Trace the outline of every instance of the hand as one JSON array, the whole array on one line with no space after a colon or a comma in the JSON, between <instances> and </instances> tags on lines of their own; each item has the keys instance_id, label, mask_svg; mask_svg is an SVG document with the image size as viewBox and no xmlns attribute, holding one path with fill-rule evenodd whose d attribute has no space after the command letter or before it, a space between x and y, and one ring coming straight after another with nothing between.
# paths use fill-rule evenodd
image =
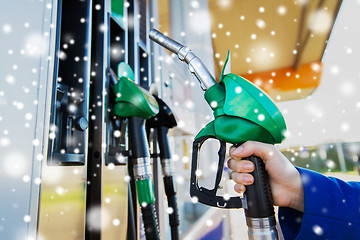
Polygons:
<instances>
[{"instance_id":1,"label":"hand","mask_svg":"<svg viewBox=\"0 0 360 240\"><path fill-rule=\"evenodd\" d=\"M233 146L229 150L231 158L228 162L228 166L232 171L232 179L237 183L234 187L235 191L239 193L244 192L246 189L245 185L251 185L254 181L253 177L250 173L254 170L254 164L247 160L243 160L241 159L253 155L260 157L264 161L266 170L268 171L270 184L275 205L280 206L293 208L300 211L304 211L304 197L302 181L300 174L297 170L281 152L272 145L253 141L249 141L236 148Z\"/></svg>"}]
</instances>

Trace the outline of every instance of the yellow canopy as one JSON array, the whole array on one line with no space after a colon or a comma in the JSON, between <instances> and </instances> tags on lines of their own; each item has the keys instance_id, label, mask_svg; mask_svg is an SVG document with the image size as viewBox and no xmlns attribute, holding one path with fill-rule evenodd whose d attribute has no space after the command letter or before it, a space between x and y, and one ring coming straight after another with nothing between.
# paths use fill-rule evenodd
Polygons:
<instances>
[{"instance_id":1,"label":"yellow canopy","mask_svg":"<svg viewBox=\"0 0 360 240\"><path fill-rule=\"evenodd\" d=\"M252 81L270 94L277 101L305 98L316 89L320 82L322 66L321 60L337 15L343 0L296 0L292 1L286 0L224 0L220 1L214 0L209 0L209 6L211 18L212 38L214 54L216 76L218 79L228 50L231 49L231 72L243 76Z\"/></svg>"}]
</instances>

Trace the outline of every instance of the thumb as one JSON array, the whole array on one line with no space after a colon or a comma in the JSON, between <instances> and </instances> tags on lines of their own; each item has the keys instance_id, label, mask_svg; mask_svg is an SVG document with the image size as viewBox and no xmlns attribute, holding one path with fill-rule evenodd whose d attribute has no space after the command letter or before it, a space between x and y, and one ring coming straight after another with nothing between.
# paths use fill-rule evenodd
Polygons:
<instances>
[{"instance_id":1,"label":"thumb","mask_svg":"<svg viewBox=\"0 0 360 240\"><path fill-rule=\"evenodd\" d=\"M229 152L230 156L234 159L239 159L251 156L252 155L259 157L264 161L274 154L274 147L273 145L259 142L252 141L248 141L237 147L233 146L231 147Z\"/></svg>"}]
</instances>

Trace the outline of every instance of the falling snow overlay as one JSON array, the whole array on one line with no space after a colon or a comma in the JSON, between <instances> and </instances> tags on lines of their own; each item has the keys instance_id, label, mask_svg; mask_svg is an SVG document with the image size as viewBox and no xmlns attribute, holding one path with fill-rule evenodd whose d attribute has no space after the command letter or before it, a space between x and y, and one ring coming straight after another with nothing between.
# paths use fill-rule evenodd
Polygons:
<instances>
[{"instance_id":1,"label":"falling snow overlay","mask_svg":"<svg viewBox=\"0 0 360 240\"><path fill-rule=\"evenodd\" d=\"M48 165L49 153L49 141L59 141L58 131L62 127L56 124L49 126L51 94L53 75L52 63L57 56L62 61L70 61L76 64L90 62L90 57L70 54L79 41L75 36L69 36L56 53L52 52L55 45L56 12L58 1L42 0L8 1L0 11L0 55L1 59L0 84L0 201L0 235L11 232L16 239L24 239L27 229L36 229L38 213L42 222L38 225L51 223L56 218L65 219L72 234L68 239L81 239L83 233L72 227L84 224L75 220L82 218L94 232L98 232L101 228L118 230L128 223L116 214L125 206L126 200L118 199L128 192L126 186L132 178L125 172L118 174L121 167L113 163L95 166L108 174L110 181L117 181L112 187L106 182L101 205L89 210L85 218L86 187L95 185L100 174L91 173L91 179L87 179L86 166L81 165L61 167ZM342 141L346 165L360 162L360 144L354 144L360 142L360 70L358 66L360 55L360 39L359 20L360 0L343 1L322 60L323 66L315 64L310 67L315 72L322 71L319 87L306 99L287 101L280 94L273 96L285 117L288 129L284 134L288 137L278 148L284 150L292 164L302 163L304 168L314 168L315 159L322 159L322 169L330 176L335 176L343 167L335 154L341 147L337 143ZM258 66L269 66L281 60L281 55L273 42L283 33L281 28L272 27L268 14L276 18L287 19L292 10L286 1L275 2L273 10L260 1L251 12L241 12L235 16L236 24L251 24L251 31L240 36L223 21L217 21L206 9L212 1L222 10L231 10L236 0L209 1L203 0L190 0L186 5L183 22L166 34L186 44L198 54L215 77L214 69L225 64L226 52L211 47L214 40L222 39L231 48L244 54L241 58L245 69L244 74L256 74ZM148 77L141 77L144 82L155 82L159 87L159 94L175 108L179 118L177 127L169 136L172 146L176 149L171 158L176 165L176 171L181 172L175 178L179 193L187 202L180 202L179 206L191 213L186 218L202 217L195 207L201 205L198 199L189 197L189 180L192 158L192 138L214 118L197 81L178 60L176 54L158 54L147 41L144 47L150 49L148 53L139 54L139 59L159 62ZM333 26L328 9L322 8L309 14L309 21L304 23L311 31L310 39L323 34ZM106 117L95 114L95 109L104 109L105 114L111 112L105 99L110 93L106 88L91 105L88 122L102 122ZM116 35L111 41L108 52L110 61L129 56L122 44L123 35ZM217 162L210 162L196 172L197 177L207 180L217 172ZM326 225L316 222L310 225L310 232L319 239L324 238L329 230ZM123 137L118 129L98 140L103 152L109 147L108 137L118 141ZM137 13L129 22L125 15L121 21L130 29L134 29L145 16ZM82 143L69 150L58 149L58 155L71 155L82 154ZM275 73L268 80L254 79L255 86L263 87L276 84ZM301 52L299 44L293 44L286 54L295 59ZM269 119L259 109L250 109L260 123ZM93 4L92 15L109 9L110 5ZM162 199L164 220L175 211L167 206L165 197ZM91 21L84 16L74 18L74 23L86 26ZM87 77L73 74L74 82L81 85L86 83ZM93 31L107 33L111 28L106 24L95 27ZM149 23L156 27L160 20L149 11ZM205 219L204 227L215 228L217 224L213 219ZM88 71L92 79L99 77L103 72L99 69ZM315 195L323 190L321 186L310 186L308 191ZM318 214L330 214L333 207L321 206ZM84 93L69 89L69 97L84 97ZM356 227L357 221L347 220L342 223L350 229ZM77 105L69 104L65 109L73 114L79 110ZM302 7L311 0L295 0L290 3ZM29 211L29 206L40 201L41 196L41 208ZM338 207L350 204L351 200L341 197ZM283 77L302 79L301 75L296 76L289 71ZM307 90L299 87L294 89L294 94L303 94ZM132 10L131 1L125 1L124 10ZM51 239L45 234L39 233L37 240ZM234 89L236 94L242 94L246 91L239 87ZM238 57L234 54L229 65L236 64ZM104 126L98 125L89 131L101 131ZM251 43L252 47L243 47L242 39ZM127 161L124 156L118 155L117 160L122 163ZM63 83L67 80L60 75L56 83ZM311 178L303 177L304 184L311 184ZM299 24L300 18L291 19L291 24ZM209 105L215 109L220 103L213 101ZM227 220L228 216L222 211L218 215ZM227 200L233 195L225 193L222 197ZM147 69L138 67L139 73L145 73ZM298 217L294 220L299 224L303 218ZM313 151L312 146L318 146L318 151ZM213 24L216 31L208 30ZM151 4L159 1L143 1ZM98 225L101 216L103 226ZM25 240L34 240L37 238L29 237ZM71 188L67 182L75 183ZM168 1L175 3L187 1Z\"/></svg>"},{"instance_id":2,"label":"falling snow overlay","mask_svg":"<svg viewBox=\"0 0 360 240\"><path fill-rule=\"evenodd\" d=\"M279 102L278 105L284 114L288 127L289 135L285 141L280 147L297 146L301 145L308 146L326 142L347 141L360 141L358 133L360 131L357 120L360 116L359 94L356 93L360 90L360 73L356 63L360 56L360 51L356 41L359 37L356 24L354 20L356 14L351 12L350 4L345 3L341 9L349 9L349 14L344 14L340 11L339 17L335 25L323 59L324 68L321 83L317 90L308 99L285 102ZM325 13L318 13L316 17L322 19L324 25L328 21ZM354 9L359 9L358 3L352 3Z\"/></svg>"}]
</instances>

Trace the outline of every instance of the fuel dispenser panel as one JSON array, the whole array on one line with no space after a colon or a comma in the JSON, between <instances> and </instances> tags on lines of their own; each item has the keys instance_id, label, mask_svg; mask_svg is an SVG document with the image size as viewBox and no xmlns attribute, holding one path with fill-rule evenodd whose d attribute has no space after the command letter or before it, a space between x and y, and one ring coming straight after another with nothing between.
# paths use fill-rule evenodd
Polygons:
<instances>
[{"instance_id":1,"label":"fuel dispenser panel","mask_svg":"<svg viewBox=\"0 0 360 240\"><path fill-rule=\"evenodd\" d=\"M86 137L88 122L88 98L90 59L90 32L89 27L90 1L59 1L58 8L57 30L56 37L56 45L54 69L52 104L49 138L48 165L85 165ZM73 18L78 18L75 22Z\"/></svg>"},{"instance_id":2,"label":"fuel dispenser panel","mask_svg":"<svg viewBox=\"0 0 360 240\"><path fill-rule=\"evenodd\" d=\"M56 20L54 24L56 30L55 39L55 53L53 57L54 64L53 83L48 85L52 88L49 129L47 161L43 162L42 171L40 204L38 224L38 238L59 240L66 239L84 239L85 235L86 216L87 166L89 106L88 102L90 81L91 42L92 0L74 1L58 0L56 7Z\"/></svg>"}]
</instances>

